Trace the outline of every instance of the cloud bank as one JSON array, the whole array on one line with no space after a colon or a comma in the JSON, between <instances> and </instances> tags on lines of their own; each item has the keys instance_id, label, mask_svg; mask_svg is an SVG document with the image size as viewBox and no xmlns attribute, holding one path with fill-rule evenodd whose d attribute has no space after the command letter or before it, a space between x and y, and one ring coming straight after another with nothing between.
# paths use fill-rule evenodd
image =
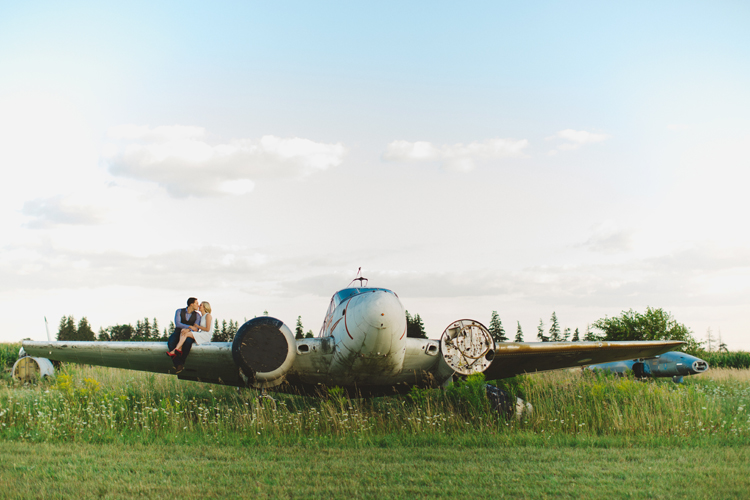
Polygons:
<instances>
[{"instance_id":1,"label":"cloud bank","mask_svg":"<svg viewBox=\"0 0 750 500\"><path fill-rule=\"evenodd\" d=\"M401 140L394 141L389 144L382 158L388 161L439 162L445 170L461 172L468 172L474 170L477 161L517 157L523 157L523 149L528 146L528 141L511 139L496 138L478 142L474 142L467 144L460 143L451 145L436 146L429 142L423 141L412 142Z\"/></svg>"},{"instance_id":2,"label":"cloud bank","mask_svg":"<svg viewBox=\"0 0 750 500\"><path fill-rule=\"evenodd\" d=\"M198 196L239 195L253 191L256 180L264 178L292 178L299 179L341 164L346 151L343 145L322 143L302 138L281 138L270 135L263 136L259 140L241 139L215 144L209 143L205 129L191 126L163 126L152 128L146 126L124 125L109 130L110 143L104 153L111 174L119 176L156 183L174 197Z\"/></svg>"}]
</instances>

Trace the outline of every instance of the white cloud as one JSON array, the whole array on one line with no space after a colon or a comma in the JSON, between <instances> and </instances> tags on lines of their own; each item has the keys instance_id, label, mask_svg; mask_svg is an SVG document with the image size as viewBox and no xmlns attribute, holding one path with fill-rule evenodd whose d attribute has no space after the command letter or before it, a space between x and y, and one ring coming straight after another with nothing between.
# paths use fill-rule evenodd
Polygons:
<instances>
[{"instance_id":1,"label":"white cloud","mask_svg":"<svg viewBox=\"0 0 750 500\"><path fill-rule=\"evenodd\" d=\"M141 255L136 255L116 250L94 251L83 249L66 248L50 242L47 246L32 245L7 245L2 248L4 258L0 265L0 292L15 290L48 290L64 288L97 288L110 285L158 288L167 286L192 286L196 288L222 287L232 289L243 289L255 287L274 278L267 255L244 247L215 246L199 247ZM185 272L189 272L190 279L186 281Z\"/></svg>"},{"instance_id":2,"label":"white cloud","mask_svg":"<svg viewBox=\"0 0 750 500\"><path fill-rule=\"evenodd\" d=\"M175 197L194 196L211 196L225 194L244 194L253 190L256 179L283 177L302 178L341 164L346 151L342 144L320 143L301 138L281 138L273 136L263 136L260 140L238 139L223 143L212 144L207 141L205 129L199 127L177 126L165 126L150 128L146 126L123 125L110 129L109 136L118 142L109 144L103 149L111 174L157 183Z\"/></svg>"},{"instance_id":3,"label":"white cloud","mask_svg":"<svg viewBox=\"0 0 750 500\"><path fill-rule=\"evenodd\" d=\"M549 152L550 156L556 154L560 151L569 151L577 149L584 145L602 142L610 138L612 136L605 134L598 134L585 131L578 131L571 129L566 129L558 132L552 136L546 138L549 140L562 140L563 142L558 145L556 149Z\"/></svg>"},{"instance_id":4,"label":"white cloud","mask_svg":"<svg viewBox=\"0 0 750 500\"><path fill-rule=\"evenodd\" d=\"M26 226L33 229L47 228L57 225L91 225L101 223L97 208L71 205L60 196L50 198L33 200L25 202L21 211L23 215L29 216L35 218Z\"/></svg>"},{"instance_id":5,"label":"white cloud","mask_svg":"<svg viewBox=\"0 0 750 500\"><path fill-rule=\"evenodd\" d=\"M429 142L422 141L412 142L401 140L394 141L389 144L382 158L388 161L439 161L446 170L462 172L467 172L474 169L477 161L498 159L523 156L523 149L528 146L528 140L521 140L496 138L467 144L460 143L452 145L435 146Z\"/></svg>"}]
</instances>

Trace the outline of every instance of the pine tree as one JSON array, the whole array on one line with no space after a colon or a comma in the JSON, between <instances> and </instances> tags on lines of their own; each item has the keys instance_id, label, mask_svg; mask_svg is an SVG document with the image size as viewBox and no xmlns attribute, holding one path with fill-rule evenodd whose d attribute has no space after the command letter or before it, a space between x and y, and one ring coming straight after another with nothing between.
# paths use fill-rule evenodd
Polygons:
<instances>
[{"instance_id":1,"label":"pine tree","mask_svg":"<svg viewBox=\"0 0 750 500\"><path fill-rule=\"evenodd\" d=\"M563 334L563 340L567 342L570 337L571 331L569 327L566 327Z\"/></svg>"},{"instance_id":2,"label":"pine tree","mask_svg":"<svg viewBox=\"0 0 750 500\"><path fill-rule=\"evenodd\" d=\"M405 313L407 324L407 337L412 338L427 338L424 328L423 322L421 318L418 314L411 316L407 310Z\"/></svg>"},{"instance_id":3,"label":"pine tree","mask_svg":"<svg viewBox=\"0 0 750 500\"><path fill-rule=\"evenodd\" d=\"M78 324L76 332L76 340L83 341L95 341L95 335L90 326L86 317L82 317Z\"/></svg>"},{"instance_id":4,"label":"pine tree","mask_svg":"<svg viewBox=\"0 0 750 500\"><path fill-rule=\"evenodd\" d=\"M519 321L518 320L517 325L517 330L516 335L514 341L517 342L523 342L523 332Z\"/></svg>"},{"instance_id":5,"label":"pine tree","mask_svg":"<svg viewBox=\"0 0 750 500\"><path fill-rule=\"evenodd\" d=\"M229 323L226 338L229 342L233 341L239 327L238 323L236 321L230 320Z\"/></svg>"},{"instance_id":6,"label":"pine tree","mask_svg":"<svg viewBox=\"0 0 750 500\"><path fill-rule=\"evenodd\" d=\"M305 336L305 338L314 338L314 335L312 330L308 330L308 331Z\"/></svg>"},{"instance_id":7,"label":"pine tree","mask_svg":"<svg viewBox=\"0 0 750 500\"><path fill-rule=\"evenodd\" d=\"M100 341L110 341L111 339L109 335L106 330L100 327L97 340Z\"/></svg>"},{"instance_id":8,"label":"pine tree","mask_svg":"<svg viewBox=\"0 0 750 500\"><path fill-rule=\"evenodd\" d=\"M211 342L224 342L224 340L221 335L221 332L218 320L218 318L216 318L214 324L212 335Z\"/></svg>"},{"instance_id":9,"label":"pine tree","mask_svg":"<svg viewBox=\"0 0 750 500\"><path fill-rule=\"evenodd\" d=\"M137 321L134 335L133 340L143 341L149 339L151 335L151 327L148 318L144 318L143 322Z\"/></svg>"},{"instance_id":10,"label":"pine tree","mask_svg":"<svg viewBox=\"0 0 750 500\"><path fill-rule=\"evenodd\" d=\"M153 317L152 328L151 330L152 332L151 336L153 340L158 340L160 334L157 319Z\"/></svg>"},{"instance_id":11,"label":"pine tree","mask_svg":"<svg viewBox=\"0 0 750 500\"><path fill-rule=\"evenodd\" d=\"M551 326L549 332L550 333L549 338L550 341L557 342L561 340L560 329L558 321L554 310L551 317Z\"/></svg>"},{"instance_id":12,"label":"pine tree","mask_svg":"<svg viewBox=\"0 0 750 500\"><path fill-rule=\"evenodd\" d=\"M538 327L538 332L537 339L542 342L547 342L550 340L544 334L544 326L543 321L540 317L540 321Z\"/></svg>"},{"instance_id":13,"label":"pine tree","mask_svg":"<svg viewBox=\"0 0 750 500\"><path fill-rule=\"evenodd\" d=\"M574 342L576 342L580 341L579 334L579 330L577 327L574 332L573 336L571 340Z\"/></svg>"},{"instance_id":14,"label":"pine tree","mask_svg":"<svg viewBox=\"0 0 750 500\"><path fill-rule=\"evenodd\" d=\"M414 334L415 334L414 338L418 338L427 339L427 337L424 326L423 321L420 315L416 314L413 319L414 329Z\"/></svg>"},{"instance_id":15,"label":"pine tree","mask_svg":"<svg viewBox=\"0 0 750 500\"><path fill-rule=\"evenodd\" d=\"M587 324L584 339L586 341L596 341L598 340L597 336L593 333L590 327L590 324Z\"/></svg>"},{"instance_id":16,"label":"pine tree","mask_svg":"<svg viewBox=\"0 0 750 500\"><path fill-rule=\"evenodd\" d=\"M74 318L71 314L71 316L63 316L60 321L58 334L57 335L57 341L63 341L76 340L77 331Z\"/></svg>"},{"instance_id":17,"label":"pine tree","mask_svg":"<svg viewBox=\"0 0 750 500\"><path fill-rule=\"evenodd\" d=\"M300 339L304 338L304 331L303 326L301 320L301 316L298 316L295 331L295 339Z\"/></svg>"},{"instance_id":18,"label":"pine tree","mask_svg":"<svg viewBox=\"0 0 750 500\"><path fill-rule=\"evenodd\" d=\"M109 327L108 330L112 341L129 341L133 340L133 336L135 335L136 331L130 324L125 324L123 325L117 325Z\"/></svg>"},{"instance_id":19,"label":"pine tree","mask_svg":"<svg viewBox=\"0 0 750 500\"><path fill-rule=\"evenodd\" d=\"M509 339L505 335L505 331L503 327L497 311L492 311L491 320L489 326L489 331L493 339L496 343L505 342Z\"/></svg>"}]
</instances>

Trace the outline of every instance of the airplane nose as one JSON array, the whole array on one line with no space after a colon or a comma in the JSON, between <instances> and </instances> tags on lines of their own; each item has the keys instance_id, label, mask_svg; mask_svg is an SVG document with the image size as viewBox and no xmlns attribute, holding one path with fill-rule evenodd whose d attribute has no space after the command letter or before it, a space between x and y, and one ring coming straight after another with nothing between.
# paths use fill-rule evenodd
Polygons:
<instances>
[{"instance_id":1,"label":"airplane nose","mask_svg":"<svg viewBox=\"0 0 750 500\"><path fill-rule=\"evenodd\" d=\"M387 292L375 291L370 297L364 296L365 299L361 305L362 321L371 327L379 330L386 329L395 324L400 324L404 314L400 301L392 294Z\"/></svg>"},{"instance_id":2,"label":"airplane nose","mask_svg":"<svg viewBox=\"0 0 750 500\"><path fill-rule=\"evenodd\" d=\"M695 361L694 361L691 366L693 373L702 373L708 370L708 363L703 360L699 359Z\"/></svg>"}]
</instances>

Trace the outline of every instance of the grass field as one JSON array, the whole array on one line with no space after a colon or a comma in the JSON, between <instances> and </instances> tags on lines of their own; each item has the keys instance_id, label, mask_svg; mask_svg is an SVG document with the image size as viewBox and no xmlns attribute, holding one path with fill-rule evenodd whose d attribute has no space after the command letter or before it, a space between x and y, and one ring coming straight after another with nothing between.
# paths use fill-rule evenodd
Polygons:
<instances>
[{"instance_id":1,"label":"grass field","mask_svg":"<svg viewBox=\"0 0 750 500\"><path fill-rule=\"evenodd\" d=\"M350 400L334 391L327 401L279 395L274 402L258 400L255 392L178 380L174 377L104 368L67 365L54 379L23 387L4 377L0 380L0 485L7 498L110 497L185 497L336 498L493 496L515 498L571 497L580 498L746 498L750 485L750 370L714 369L679 386L668 380L644 382L577 371L558 371L504 381L507 389L519 393L534 405L534 413L508 421L488 410L481 379L458 384L448 391L415 391L407 397Z\"/></svg>"},{"instance_id":2,"label":"grass field","mask_svg":"<svg viewBox=\"0 0 750 500\"><path fill-rule=\"evenodd\" d=\"M600 498L747 498L750 449L745 446L700 445L643 447L629 445L598 447L567 442L551 443L516 443L500 440L480 446L462 446L458 438L454 446L445 444L416 446L352 447L339 444L319 447L287 446L99 444L81 443L28 443L8 442L0 443L0 488L6 498L136 497L157 498Z\"/></svg>"}]
</instances>

